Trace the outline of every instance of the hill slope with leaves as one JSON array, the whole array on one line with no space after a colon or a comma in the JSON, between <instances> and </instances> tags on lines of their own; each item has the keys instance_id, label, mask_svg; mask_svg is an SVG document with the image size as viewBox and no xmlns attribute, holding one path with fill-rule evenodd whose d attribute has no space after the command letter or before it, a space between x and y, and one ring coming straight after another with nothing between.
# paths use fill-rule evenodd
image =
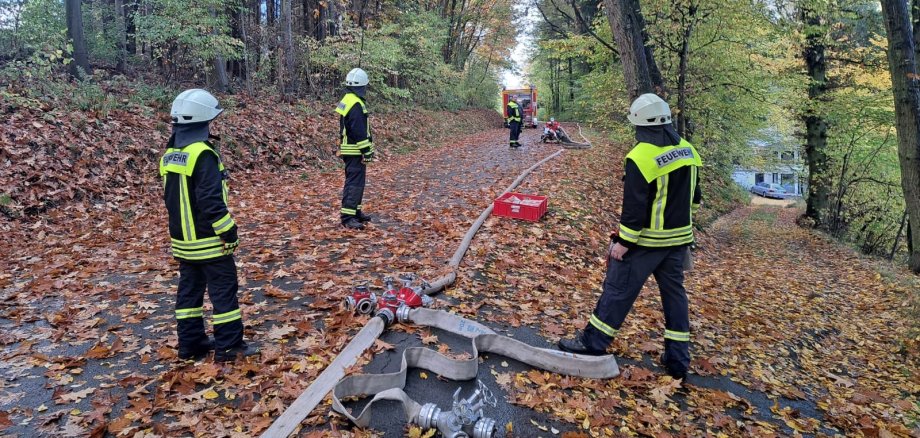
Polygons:
<instances>
[{"instance_id":1,"label":"hill slope with leaves","mask_svg":"<svg viewBox=\"0 0 920 438\"><path fill-rule=\"evenodd\" d=\"M0 358L5 364L0 382L0 428L58 436L108 432L119 437L145 430L164 436L199 434L231 436L258 434L321 372L364 321L337 308L349 285L404 270L435 278L480 210L524 168L555 150L555 146L536 144L534 132L525 131L523 150L508 151L506 131L494 128L371 166L368 204L379 219L357 236L339 228L336 217L341 171L291 167L245 169L234 178L231 206L241 226L240 276L247 337L263 344L264 355L250 364L220 365L208 360L191 365L176 360L173 314L175 269L161 232L165 218L154 189L151 202L125 197L123 207L139 201L131 217L80 203L48 210L41 218L1 224L9 269L0 274ZM917 434L918 344L910 338L905 310L913 284L902 273L794 226L795 209L750 208L737 211L700 236L697 270L688 276L693 324L693 373L682 389L651 362L660 347L661 317L653 282L643 293L612 349L623 367L623 376L606 381L568 378L532 370L518 372L491 358L483 376L507 402L538 413L510 419L515 436L537 436L547 429L603 435L690 435L769 436L814 433L876 436ZM621 187L616 170L626 145L594 138L594 150L566 152L530 176L519 190L551 196L549 215L535 224L490 217L470 249L457 282L440 306L544 347L584 324L599 292L607 233L615 225ZM305 422L308 436L369 436L374 432L348 429L339 419L331 423L323 404ZM431 348L451 349L422 329L397 327ZM398 362L392 345L382 342L362 358Z\"/></svg>"},{"instance_id":2,"label":"hill slope with leaves","mask_svg":"<svg viewBox=\"0 0 920 438\"><path fill-rule=\"evenodd\" d=\"M157 199L157 163L170 134L169 110L156 102L125 103L129 90L115 88L107 90L117 108L101 108L82 110L72 102L34 103L25 106L6 101L0 111L6 114L0 130L0 211L9 218L45 212L52 208L66 207L76 202L77 208L100 206L129 213L135 203ZM219 96L228 110L213 123L212 132L221 136L218 145L232 175L234 171L259 169L300 168L309 173L321 168L337 165L338 125L333 102L266 105L264 96ZM372 127L379 158L384 159L488 126L499 126L501 119L498 113L488 110L442 111L386 109L373 115Z\"/></svg>"}]
</instances>

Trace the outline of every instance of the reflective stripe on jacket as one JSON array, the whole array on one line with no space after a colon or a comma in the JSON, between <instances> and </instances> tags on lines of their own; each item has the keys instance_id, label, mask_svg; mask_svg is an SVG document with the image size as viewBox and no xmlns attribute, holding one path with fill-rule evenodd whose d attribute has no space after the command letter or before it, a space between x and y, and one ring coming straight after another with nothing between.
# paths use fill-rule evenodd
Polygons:
<instances>
[{"instance_id":1,"label":"reflective stripe on jacket","mask_svg":"<svg viewBox=\"0 0 920 438\"><path fill-rule=\"evenodd\" d=\"M521 123L522 119L520 107L517 103L513 101L509 101L507 105L506 112L506 121L509 122L515 121Z\"/></svg>"},{"instance_id":2,"label":"reflective stripe on jacket","mask_svg":"<svg viewBox=\"0 0 920 438\"><path fill-rule=\"evenodd\" d=\"M181 148L168 148L160 161L159 172L163 179L164 189L164 198L169 215L169 231L171 239L171 247L174 257L188 261L203 261L223 256L223 243L219 236L236 226L227 206L228 188L224 173L225 169L216 151L207 142L196 142Z\"/></svg>"},{"instance_id":3,"label":"reflective stripe on jacket","mask_svg":"<svg viewBox=\"0 0 920 438\"><path fill-rule=\"evenodd\" d=\"M624 181L624 196L619 235L619 239L624 245L657 248L680 246L693 243L692 215L700 205L701 197L698 174L702 162L696 149L686 140L681 139L680 145L658 146L648 143L638 143L626 157Z\"/></svg>"},{"instance_id":4,"label":"reflective stripe on jacket","mask_svg":"<svg viewBox=\"0 0 920 438\"><path fill-rule=\"evenodd\" d=\"M335 111L339 114L341 139L340 148L340 155L347 156L357 156L374 152L372 137L368 121L368 111L364 100L353 93L347 93L337 105Z\"/></svg>"}]
</instances>

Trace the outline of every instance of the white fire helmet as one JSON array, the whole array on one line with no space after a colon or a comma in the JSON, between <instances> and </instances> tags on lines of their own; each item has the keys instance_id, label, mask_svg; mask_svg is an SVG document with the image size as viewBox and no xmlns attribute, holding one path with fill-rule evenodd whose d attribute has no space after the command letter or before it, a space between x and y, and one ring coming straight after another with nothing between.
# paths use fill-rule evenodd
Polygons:
<instances>
[{"instance_id":1,"label":"white fire helmet","mask_svg":"<svg viewBox=\"0 0 920 438\"><path fill-rule=\"evenodd\" d=\"M354 68L347 74L345 82L345 86L355 86L353 87L367 86L369 82L368 76L366 72L362 69L358 68Z\"/></svg>"},{"instance_id":2,"label":"white fire helmet","mask_svg":"<svg viewBox=\"0 0 920 438\"><path fill-rule=\"evenodd\" d=\"M203 122L212 120L222 113L223 109L219 105L218 100L210 93L202 89L190 89L182 92L174 99L171 109L171 115L172 119L175 124L187 124Z\"/></svg>"},{"instance_id":3,"label":"white fire helmet","mask_svg":"<svg viewBox=\"0 0 920 438\"><path fill-rule=\"evenodd\" d=\"M670 124L672 120L671 111L667 103L662 98L655 94L651 93L647 93L640 96L631 104L628 120L635 126L653 126Z\"/></svg>"}]
</instances>

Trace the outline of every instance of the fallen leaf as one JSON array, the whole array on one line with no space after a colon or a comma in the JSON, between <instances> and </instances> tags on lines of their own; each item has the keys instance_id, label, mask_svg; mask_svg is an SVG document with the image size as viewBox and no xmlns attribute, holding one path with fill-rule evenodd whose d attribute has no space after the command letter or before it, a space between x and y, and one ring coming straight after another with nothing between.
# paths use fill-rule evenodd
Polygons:
<instances>
[{"instance_id":1,"label":"fallen leaf","mask_svg":"<svg viewBox=\"0 0 920 438\"><path fill-rule=\"evenodd\" d=\"M279 340L284 338L292 333L296 332L296 327L289 325L282 326L275 326L270 330L268 334L268 338L272 340Z\"/></svg>"},{"instance_id":2,"label":"fallen leaf","mask_svg":"<svg viewBox=\"0 0 920 438\"><path fill-rule=\"evenodd\" d=\"M10 416L9 412L4 411L0 411L0 430L1 430L13 425L12 421L10 420Z\"/></svg>"},{"instance_id":3,"label":"fallen leaf","mask_svg":"<svg viewBox=\"0 0 920 438\"><path fill-rule=\"evenodd\" d=\"M81 400L85 398L97 390L93 387L89 387L82 390L61 395L59 401L56 401L57 404L70 403L76 402Z\"/></svg>"}]
</instances>

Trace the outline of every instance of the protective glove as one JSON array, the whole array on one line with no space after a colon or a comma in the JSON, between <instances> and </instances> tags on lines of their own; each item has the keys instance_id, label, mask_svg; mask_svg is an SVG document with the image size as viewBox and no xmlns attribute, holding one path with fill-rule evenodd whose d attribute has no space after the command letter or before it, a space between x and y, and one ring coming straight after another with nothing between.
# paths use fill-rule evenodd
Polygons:
<instances>
[{"instance_id":1,"label":"protective glove","mask_svg":"<svg viewBox=\"0 0 920 438\"><path fill-rule=\"evenodd\" d=\"M239 245L239 239L235 240L237 241L229 242L224 242L223 253L223 255L230 255L234 254L235 250Z\"/></svg>"},{"instance_id":2,"label":"protective glove","mask_svg":"<svg viewBox=\"0 0 920 438\"><path fill-rule=\"evenodd\" d=\"M231 229L224 233L219 236L223 242L223 255L232 255L240 243L237 230L237 226L234 225Z\"/></svg>"},{"instance_id":3,"label":"protective glove","mask_svg":"<svg viewBox=\"0 0 920 438\"><path fill-rule=\"evenodd\" d=\"M615 245L619 240L619 234L618 230L613 230L610 235L610 241L607 250L605 254L605 271L609 266L610 260L613 249Z\"/></svg>"},{"instance_id":4,"label":"protective glove","mask_svg":"<svg viewBox=\"0 0 920 438\"><path fill-rule=\"evenodd\" d=\"M369 163L373 161L374 159L374 152L370 152L363 154L363 162L365 163Z\"/></svg>"}]
</instances>

